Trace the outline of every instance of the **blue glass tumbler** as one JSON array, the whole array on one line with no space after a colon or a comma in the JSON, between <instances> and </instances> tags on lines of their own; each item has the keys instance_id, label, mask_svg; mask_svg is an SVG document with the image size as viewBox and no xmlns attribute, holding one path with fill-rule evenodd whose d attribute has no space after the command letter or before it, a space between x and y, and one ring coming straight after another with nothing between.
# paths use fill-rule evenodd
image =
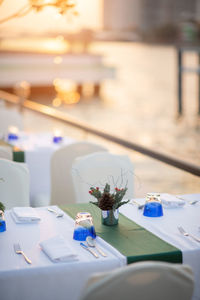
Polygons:
<instances>
[{"instance_id":1,"label":"blue glass tumbler","mask_svg":"<svg viewBox=\"0 0 200 300\"><path fill-rule=\"evenodd\" d=\"M162 205L160 199L160 194L156 193L148 193L146 198L146 202L144 206L144 208L143 215L149 217L159 217L163 216L163 212Z\"/></svg>"},{"instance_id":2,"label":"blue glass tumbler","mask_svg":"<svg viewBox=\"0 0 200 300\"><path fill-rule=\"evenodd\" d=\"M0 211L0 232L2 232L6 231L6 221L5 223L4 215L3 211Z\"/></svg>"},{"instance_id":3,"label":"blue glass tumbler","mask_svg":"<svg viewBox=\"0 0 200 300\"><path fill-rule=\"evenodd\" d=\"M87 212L79 212L76 217L75 223L75 227L73 235L73 239L76 240L81 241L85 241L87 237L87 236L91 236L92 238L96 238L96 234L91 214Z\"/></svg>"}]
</instances>

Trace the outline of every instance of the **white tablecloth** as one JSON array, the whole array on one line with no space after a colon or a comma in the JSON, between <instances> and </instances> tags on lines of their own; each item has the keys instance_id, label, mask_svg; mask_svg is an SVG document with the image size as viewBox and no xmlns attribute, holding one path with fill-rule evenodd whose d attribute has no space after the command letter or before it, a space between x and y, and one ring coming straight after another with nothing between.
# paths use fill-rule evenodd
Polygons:
<instances>
[{"instance_id":1,"label":"white tablecloth","mask_svg":"<svg viewBox=\"0 0 200 300\"><path fill-rule=\"evenodd\" d=\"M101 239L97 238L99 244L108 255L107 259L102 257L97 259L80 247L79 242L72 239L74 225L74 221L64 213L64 218L57 218L44 207L36 209L42 220L37 224L15 224L10 215L9 211L5 214L7 226L7 231L0 233L0 291L2 300L23 300L27 299L34 300L38 299L47 300L55 299L60 300L78 300L82 290L88 278L92 273L111 270L126 264L126 258ZM162 239L180 249L183 254L183 263L190 265L192 267L195 277L195 288L193 300L200 300L200 243L193 240L180 234L177 228L178 224L182 226L191 233L200 238L200 202L194 205L186 204L183 208L171 209L164 209L164 216L157 218L150 218L142 216L142 211L138 209L136 205L128 204L121 207L120 209L122 213L140 225L144 227ZM80 261L67 263L53 263L49 259L42 251L39 246L40 242L58 234L59 233L63 235L78 254ZM20 243L23 249L32 261L33 265L28 265L22 257L14 253L13 244L17 242ZM183 196L188 199L200 199L200 194Z\"/></svg>"},{"instance_id":2,"label":"white tablecloth","mask_svg":"<svg viewBox=\"0 0 200 300\"><path fill-rule=\"evenodd\" d=\"M9 210L5 214L7 229L5 232L0 233L0 299L3 300L68 300L78 300L82 290L88 278L92 273L111 270L126 264L126 259L116 250L98 237L97 242L104 252L108 255L106 258L102 257L96 258L80 246L80 242L73 240L74 221L65 214L63 218L58 218L44 207L36 208L41 220L38 224L15 224ZM40 248L39 243L58 234L60 234L69 241L70 246L78 253L78 261L63 263L53 263ZM13 246L15 242L19 242L23 250L32 261L30 266L21 255L15 254Z\"/></svg>"},{"instance_id":3,"label":"white tablecloth","mask_svg":"<svg viewBox=\"0 0 200 300\"><path fill-rule=\"evenodd\" d=\"M143 216L143 211L138 209L136 204L131 204L125 205L120 208L120 212L122 213L132 220L157 236L181 250L183 254L183 263L190 265L192 267L195 277L195 290L193 299L200 300L200 243L193 240L189 237L184 236L178 231L177 226L181 226L190 233L200 238L200 201L198 204L192 205L188 203L182 208L163 208L163 216L156 218L151 218ZM200 199L200 194L193 194L191 195L184 195L183 198L189 200L196 199ZM143 199L137 201L141 203L145 203Z\"/></svg>"},{"instance_id":4,"label":"white tablecloth","mask_svg":"<svg viewBox=\"0 0 200 300\"><path fill-rule=\"evenodd\" d=\"M18 147L25 152L25 162L28 166L30 173L30 202L34 207L34 202L38 195L44 195L46 199L50 199L50 163L51 157L53 152L58 149L62 146L70 144L75 141L69 137L63 137L62 143L57 144L53 143L53 133L46 133L30 134L19 132L19 139L11 142L14 145Z\"/></svg>"}]
</instances>

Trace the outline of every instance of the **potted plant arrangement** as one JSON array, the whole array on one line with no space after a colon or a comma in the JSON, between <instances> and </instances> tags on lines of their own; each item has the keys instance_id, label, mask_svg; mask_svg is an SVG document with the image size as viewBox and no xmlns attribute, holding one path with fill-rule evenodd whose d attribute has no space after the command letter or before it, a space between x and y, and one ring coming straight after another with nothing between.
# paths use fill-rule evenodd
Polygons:
<instances>
[{"instance_id":1,"label":"potted plant arrangement","mask_svg":"<svg viewBox=\"0 0 200 300\"><path fill-rule=\"evenodd\" d=\"M93 187L90 188L89 193L97 199L97 202L89 201L93 204L97 206L101 209L102 215L102 224L110 226L119 224L118 223L119 213L119 207L129 202L131 200L126 200L122 201L125 194L126 194L127 188L127 187L123 188L119 188L115 187L114 192L110 192L110 186L107 182L102 193L98 187L95 188Z\"/></svg>"}]
</instances>

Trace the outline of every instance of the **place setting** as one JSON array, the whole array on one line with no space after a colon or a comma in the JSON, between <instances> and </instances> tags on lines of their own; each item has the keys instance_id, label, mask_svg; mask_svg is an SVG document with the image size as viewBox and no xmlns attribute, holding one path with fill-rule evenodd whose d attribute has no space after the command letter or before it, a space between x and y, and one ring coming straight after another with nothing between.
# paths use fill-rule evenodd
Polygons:
<instances>
[{"instance_id":1,"label":"place setting","mask_svg":"<svg viewBox=\"0 0 200 300\"><path fill-rule=\"evenodd\" d=\"M79 254L76 246L76 250L74 247L73 240L77 244L79 243L81 249L83 249L90 253L95 258L102 257L106 259L107 255L101 248L98 244L96 237L96 234L91 214L86 212L79 212L75 219L73 234L71 237L71 241L67 239L60 232L51 237L38 243L38 246L50 260L51 262L56 263L63 263L79 261ZM39 210L31 207L15 207L11 209L10 214L17 225L18 224L35 224L40 223L41 219L45 219L45 214L39 214ZM64 212L60 209L55 206L50 207L42 208L42 212L47 211L55 218L52 219L52 224L56 224L59 220L64 219ZM13 245L16 254L21 254L27 263L31 265L32 263L31 259L27 257L27 256L21 248L20 242L15 242ZM67 223L62 223L62 226L67 226Z\"/></svg>"},{"instance_id":2,"label":"place setting","mask_svg":"<svg viewBox=\"0 0 200 300\"><path fill-rule=\"evenodd\" d=\"M104 257L107 257L107 253L106 255L103 250L98 246L97 246L95 229L93 224L93 220L91 214L87 212L79 212L76 217L75 222L75 227L73 237L74 240L80 241L80 246L87 251L89 251L95 258L99 258L99 254Z\"/></svg>"},{"instance_id":3,"label":"place setting","mask_svg":"<svg viewBox=\"0 0 200 300\"><path fill-rule=\"evenodd\" d=\"M166 193L147 193L146 198L147 199L132 199L130 203L137 206L138 210L144 210L145 206L147 208L148 201L149 202L151 202L158 203L153 205L159 207L161 204L162 206L162 207L168 209L183 208L186 204L190 205L194 205L199 203L200 201L200 199L196 199L190 200L187 195L183 196L178 196ZM158 217L159 215L162 216L163 214L163 212L161 212L162 208L160 207L160 213L158 213ZM144 212L144 216L145 215L148 213ZM160 204L160 205L158 204L159 202Z\"/></svg>"}]
</instances>

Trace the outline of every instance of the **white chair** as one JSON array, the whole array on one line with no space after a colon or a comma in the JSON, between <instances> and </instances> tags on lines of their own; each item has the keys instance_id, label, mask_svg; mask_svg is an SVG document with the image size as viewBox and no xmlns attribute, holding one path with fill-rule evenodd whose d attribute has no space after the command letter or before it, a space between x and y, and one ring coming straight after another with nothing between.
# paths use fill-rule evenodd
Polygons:
<instances>
[{"instance_id":1,"label":"white chair","mask_svg":"<svg viewBox=\"0 0 200 300\"><path fill-rule=\"evenodd\" d=\"M90 279L87 286L84 291L81 300L122 300L179 300L177 299L186 300L191 300L194 286L194 280L193 273L190 267L186 265L176 264L161 262L147 261L149 262L140 262L129 265L110 272L94 275Z\"/></svg>"},{"instance_id":2,"label":"white chair","mask_svg":"<svg viewBox=\"0 0 200 300\"><path fill-rule=\"evenodd\" d=\"M131 161L128 156L124 155L116 155L106 152L99 152L80 157L75 160L72 166L72 172L73 184L76 196L76 202L80 203L83 202L88 202L95 199L88 193L90 186L97 187L97 185L100 189L104 187L106 183L110 184L111 189L113 192L115 187L121 188L127 186L128 189L124 198L128 199L133 198L133 165Z\"/></svg>"},{"instance_id":3,"label":"white chair","mask_svg":"<svg viewBox=\"0 0 200 300\"><path fill-rule=\"evenodd\" d=\"M9 159L7 160L12 160L13 158L12 148L8 146L0 146L0 158Z\"/></svg>"},{"instance_id":4,"label":"white chair","mask_svg":"<svg viewBox=\"0 0 200 300\"><path fill-rule=\"evenodd\" d=\"M19 206L30 206L29 195L29 172L27 166L23 163L19 163L15 162L5 159L0 159L0 179L1 177L0 184L0 201L5 205L6 209L11 209L12 207Z\"/></svg>"},{"instance_id":5,"label":"white chair","mask_svg":"<svg viewBox=\"0 0 200 300\"><path fill-rule=\"evenodd\" d=\"M82 142L77 142L63 147L55 151L52 156L51 161L51 204L62 205L68 203L75 203L75 197L72 180L71 173L72 164L75 159L80 156L99 151L107 151L107 149L100 145L84 141L80 141Z\"/></svg>"},{"instance_id":6,"label":"white chair","mask_svg":"<svg viewBox=\"0 0 200 300\"><path fill-rule=\"evenodd\" d=\"M5 135L8 133L10 125L11 126L17 127L19 130L23 130L23 128L24 128L22 115L16 110L12 109L9 109L5 107L0 106L0 135Z\"/></svg>"}]
</instances>

